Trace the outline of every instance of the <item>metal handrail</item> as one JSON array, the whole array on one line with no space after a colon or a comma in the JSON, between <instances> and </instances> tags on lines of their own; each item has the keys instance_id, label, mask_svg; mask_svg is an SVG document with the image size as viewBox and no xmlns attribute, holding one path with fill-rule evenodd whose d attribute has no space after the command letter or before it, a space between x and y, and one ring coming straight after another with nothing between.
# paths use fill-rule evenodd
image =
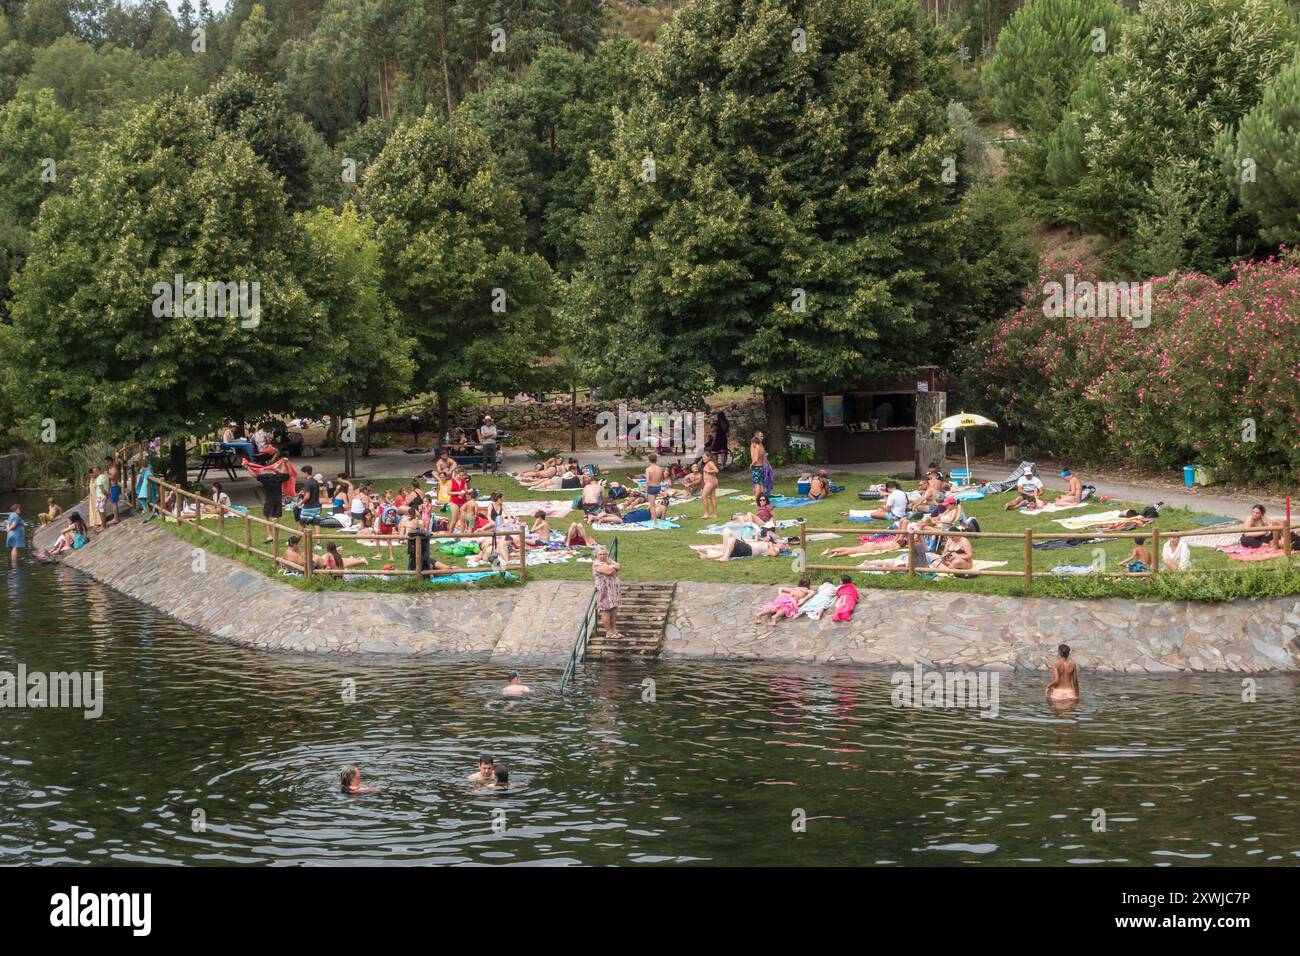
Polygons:
<instances>
[{"instance_id":1,"label":"metal handrail","mask_svg":"<svg viewBox=\"0 0 1300 956\"><path fill-rule=\"evenodd\" d=\"M559 693L563 694L575 673L577 665L585 660L586 647L590 636L594 631L598 617L596 594L594 587L559 684ZM609 550L612 558L617 561L618 553L618 541L616 535L612 540Z\"/></svg>"}]
</instances>

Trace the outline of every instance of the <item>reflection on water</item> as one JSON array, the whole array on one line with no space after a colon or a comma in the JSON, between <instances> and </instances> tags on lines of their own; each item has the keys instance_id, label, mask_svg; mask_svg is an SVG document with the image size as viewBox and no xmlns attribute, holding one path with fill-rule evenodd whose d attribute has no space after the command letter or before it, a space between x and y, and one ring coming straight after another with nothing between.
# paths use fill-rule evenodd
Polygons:
<instances>
[{"instance_id":1,"label":"reflection on water","mask_svg":"<svg viewBox=\"0 0 1300 956\"><path fill-rule=\"evenodd\" d=\"M703 861L730 864L1295 864L1300 857L1300 789L1295 768L1300 745L1300 684L1285 675L1258 679L1257 702L1244 704L1240 677L1084 679L1084 699L1076 708L1053 712L1043 700L1044 675L1003 677L996 720L965 711L894 709L888 671L690 662L589 666L563 699L553 692L559 671L529 669L532 699L502 700L503 668L481 661L387 661L265 654L205 638L65 568L27 563L7 573L1 604L0 669L105 671L105 709L98 721L71 710L0 710L0 863L340 863L617 864ZM465 782L483 751L508 765L516 789L476 794ZM338 794L337 771L353 762L380 792L355 798ZM348 680L355 681L356 703L343 703Z\"/></svg>"}]
</instances>

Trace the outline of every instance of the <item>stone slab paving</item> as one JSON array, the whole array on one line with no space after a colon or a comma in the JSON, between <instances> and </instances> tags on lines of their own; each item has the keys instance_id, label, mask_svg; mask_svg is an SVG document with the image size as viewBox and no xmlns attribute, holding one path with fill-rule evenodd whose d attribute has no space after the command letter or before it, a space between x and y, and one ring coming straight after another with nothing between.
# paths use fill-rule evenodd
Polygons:
<instances>
[{"instance_id":1,"label":"stone slab paving","mask_svg":"<svg viewBox=\"0 0 1300 956\"><path fill-rule=\"evenodd\" d=\"M926 665L1014 670L1046 670L1056 655L1056 644L1068 642L1079 665L1100 672L1139 673L1300 671L1300 597L1212 604L1188 602L1138 602L1120 599L1088 601L961 594L863 590L851 622L797 620L772 626L751 623L754 611L776 595L772 586L685 583L679 583L666 631L664 656L778 660L791 662Z\"/></svg>"}]
</instances>

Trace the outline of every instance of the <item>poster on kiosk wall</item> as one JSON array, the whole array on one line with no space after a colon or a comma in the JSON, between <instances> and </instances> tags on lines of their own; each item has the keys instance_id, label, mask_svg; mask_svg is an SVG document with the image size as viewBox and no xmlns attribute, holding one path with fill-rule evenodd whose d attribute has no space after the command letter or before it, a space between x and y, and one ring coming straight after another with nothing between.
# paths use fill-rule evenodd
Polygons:
<instances>
[{"instance_id":1,"label":"poster on kiosk wall","mask_svg":"<svg viewBox=\"0 0 1300 956\"><path fill-rule=\"evenodd\" d=\"M823 399L823 427L827 428L844 427L843 395L826 395Z\"/></svg>"}]
</instances>

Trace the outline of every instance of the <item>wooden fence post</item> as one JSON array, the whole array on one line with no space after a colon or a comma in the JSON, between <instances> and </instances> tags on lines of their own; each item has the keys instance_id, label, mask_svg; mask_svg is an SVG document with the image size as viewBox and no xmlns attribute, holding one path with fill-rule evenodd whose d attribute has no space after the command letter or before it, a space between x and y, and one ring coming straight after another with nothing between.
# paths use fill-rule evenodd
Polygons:
<instances>
[{"instance_id":1,"label":"wooden fence post","mask_svg":"<svg viewBox=\"0 0 1300 956\"><path fill-rule=\"evenodd\" d=\"M910 526L907 531L907 573L909 577L915 577L915 561L914 538L914 533Z\"/></svg>"},{"instance_id":2,"label":"wooden fence post","mask_svg":"<svg viewBox=\"0 0 1300 956\"><path fill-rule=\"evenodd\" d=\"M312 573L312 569L314 558L313 532L310 527L304 530L303 539L303 553L304 557L303 566L304 579L310 580Z\"/></svg>"},{"instance_id":3,"label":"wooden fence post","mask_svg":"<svg viewBox=\"0 0 1300 956\"><path fill-rule=\"evenodd\" d=\"M1025 585L1027 593L1032 591L1033 577L1033 552L1032 547L1033 537L1033 533L1032 529L1026 528L1024 542L1025 578Z\"/></svg>"},{"instance_id":4,"label":"wooden fence post","mask_svg":"<svg viewBox=\"0 0 1300 956\"><path fill-rule=\"evenodd\" d=\"M246 512L244 515L244 548L246 552L251 554L252 550L251 529L252 523Z\"/></svg>"},{"instance_id":5,"label":"wooden fence post","mask_svg":"<svg viewBox=\"0 0 1300 956\"><path fill-rule=\"evenodd\" d=\"M526 530L521 526L519 533L520 573L521 582L526 582L526 565L527 561L526 556Z\"/></svg>"},{"instance_id":6,"label":"wooden fence post","mask_svg":"<svg viewBox=\"0 0 1300 956\"><path fill-rule=\"evenodd\" d=\"M1162 558L1161 559L1159 530L1153 527L1151 537L1152 549L1152 561L1149 570L1150 576L1153 580L1159 572Z\"/></svg>"}]
</instances>

